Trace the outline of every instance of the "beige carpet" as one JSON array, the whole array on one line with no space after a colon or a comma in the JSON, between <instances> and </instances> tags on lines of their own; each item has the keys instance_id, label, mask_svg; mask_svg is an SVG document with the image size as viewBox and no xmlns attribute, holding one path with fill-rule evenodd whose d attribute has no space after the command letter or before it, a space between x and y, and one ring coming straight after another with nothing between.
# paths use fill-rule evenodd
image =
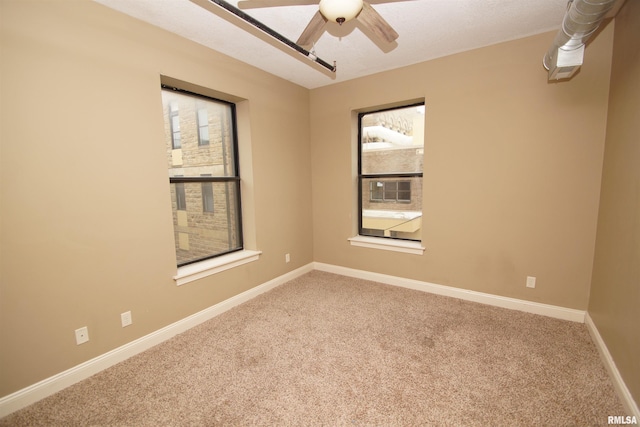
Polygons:
<instances>
[{"instance_id":1,"label":"beige carpet","mask_svg":"<svg viewBox=\"0 0 640 427\"><path fill-rule=\"evenodd\" d=\"M607 416L625 414L584 325L518 312L321 272L314 271L258 297L149 350L1 420L1 426L216 426L278 425L297 426L576 426L607 425Z\"/></svg>"}]
</instances>

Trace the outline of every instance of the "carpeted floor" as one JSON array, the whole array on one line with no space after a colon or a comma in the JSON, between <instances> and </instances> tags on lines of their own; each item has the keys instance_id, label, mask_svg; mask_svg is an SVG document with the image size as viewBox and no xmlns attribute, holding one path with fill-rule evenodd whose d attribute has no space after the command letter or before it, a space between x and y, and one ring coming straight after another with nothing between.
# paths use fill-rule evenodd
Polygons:
<instances>
[{"instance_id":1,"label":"carpeted floor","mask_svg":"<svg viewBox=\"0 0 640 427\"><path fill-rule=\"evenodd\" d=\"M326 273L315 270L258 297L149 350L1 420L0 426L280 426L588 426L607 425L607 415L625 415L584 324L563 321Z\"/></svg>"}]
</instances>

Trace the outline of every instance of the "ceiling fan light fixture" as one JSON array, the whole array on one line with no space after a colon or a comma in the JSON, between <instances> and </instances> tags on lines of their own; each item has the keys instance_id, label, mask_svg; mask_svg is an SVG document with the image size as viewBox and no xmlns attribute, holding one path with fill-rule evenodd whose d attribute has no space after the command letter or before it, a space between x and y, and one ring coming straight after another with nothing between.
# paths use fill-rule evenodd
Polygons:
<instances>
[{"instance_id":1,"label":"ceiling fan light fixture","mask_svg":"<svg viewBox=\"0 0 640 427\"><path fill-rule=\"evenodd\" d=\"M363 0L320 0L319 7L321 14L328 20L341 24L354 18L359 14L363 6Z\"/></svg>"}]
</instances>

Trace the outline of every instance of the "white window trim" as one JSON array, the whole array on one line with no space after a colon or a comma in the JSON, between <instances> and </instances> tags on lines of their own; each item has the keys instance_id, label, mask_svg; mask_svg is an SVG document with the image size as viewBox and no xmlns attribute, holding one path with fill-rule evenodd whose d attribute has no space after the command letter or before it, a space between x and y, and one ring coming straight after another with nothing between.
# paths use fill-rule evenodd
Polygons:
<instances>
[{"instance_id":1,"label":"white window trim","mask_svg":"<svg viewBox=\"0 0 640 427\"><path fill-rule=\"evenodd\" d=\"M187 265L178 268L177 273L174 277L177 287L193 281L245 264L250 262L257 261L262 252L253 250L243 250Z\"/></svg>"},{"instance_id":2,"label":"white window trim","mask_svg":"<svg viewBox=\"0 0 640 427\"><path fill-rule=\"evenodd\" d=\"M383 238L378 238L374 237L357 235L357 236L348 239L351 245L355 246L375 249L393 251L418 255L423 255L426 248L422 246L421 242Z\"/></svg>"}]
</instances>

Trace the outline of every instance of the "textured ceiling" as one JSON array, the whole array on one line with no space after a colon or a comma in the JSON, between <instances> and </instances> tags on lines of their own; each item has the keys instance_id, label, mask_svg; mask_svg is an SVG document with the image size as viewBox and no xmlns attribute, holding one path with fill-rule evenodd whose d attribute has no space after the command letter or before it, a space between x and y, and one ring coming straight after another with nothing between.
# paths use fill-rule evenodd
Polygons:
<instances>
[{"instance_id":1,"label":"textured ceiling","mask_svg":"<svg viewBox=\"0 0 640 427\"><path fill-rule=\"evenodd\" d=\"M328 22L326 32L320 37L313 50L318 57L332 65L335 60L338 71L334 74L318 66L294 50L265 36L258 30L218 6L211 4L208 10L188 0L93 0L99 3L179 35L307 88L315 88L460 52L558 29L567 7L567 0L386 0L371 0L371 4L400 35L392 45L378 45L368 38L358 23L352 20L340 26ZM287 38L295 42L318 9L316 5L244 8L243 11ZM228 0L232 5L237 5L238 0ZM546 52L540 51L542 73L542 58Z\"/></svg>"}]
</instances>

